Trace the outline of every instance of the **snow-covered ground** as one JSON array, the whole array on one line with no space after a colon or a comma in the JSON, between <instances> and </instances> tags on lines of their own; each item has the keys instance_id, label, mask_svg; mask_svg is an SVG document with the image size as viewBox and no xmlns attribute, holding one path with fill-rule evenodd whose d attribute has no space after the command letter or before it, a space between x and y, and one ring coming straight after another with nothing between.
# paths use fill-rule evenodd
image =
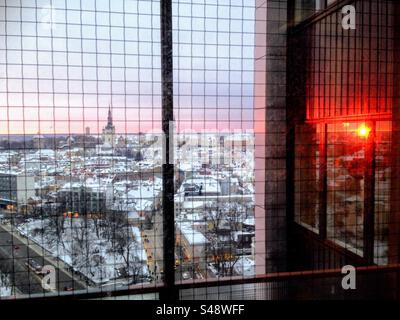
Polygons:
<instances>
[{"instance_id":1,"label":"snow-covered ground","mask_svg":"<svg viewBox=\"0 0 400 320\"><path fill-rule=\"evenodd\" d=\"M95 224L93 220L87 219L87 226L84 220L79 218L66 218L64 222L64 228L59 240L49 219L37 220L32 219L25 223L18 226L18 230L24 235L50 252L55 257L57 257L69 265L76 271L84 275L97 284L101 284L106 283L121 276L120 270L123 268L129 269L129 275L135 274L139 277L144 277L148 276L147 265L147 259L141 239L137 236L141 233L136 230L134 234L130 233L127 243L122 246L118 246L115 239L107 231L104 226L98 226L97 233Z\"/></svg>"}]
</instances>

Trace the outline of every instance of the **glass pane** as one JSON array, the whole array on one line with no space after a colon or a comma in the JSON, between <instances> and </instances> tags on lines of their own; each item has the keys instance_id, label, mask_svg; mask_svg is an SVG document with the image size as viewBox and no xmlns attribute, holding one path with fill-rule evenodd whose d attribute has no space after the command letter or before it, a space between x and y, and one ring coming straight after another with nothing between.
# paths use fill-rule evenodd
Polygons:
<instances>
[{"instance_id":1,"label":"glass pane","mask_svg":"<svg viewBox=\"0 0 400 320\"><path fill-rule=\"evenodd\" d=\"M364 193L365 173L365 145L370 130L365 124L356 122L345 123L329 124L327 132L327 187L328 191L327 200L327 230L328 238L362 256L363 242Z\"/></svg>"},{"instance_id":2,"label":"glass pane","mask_svg":"<svg viewBox=\"0 0 400 320\"><path fill-rule=\"evenodd\" d=\"M320 130L321 126L314 124L306 124L296 127L295 163L295 218L296 222L318 233L319 221L319 195L320 187L319 158Z\"/></svg>"},{"instance_id":3,"label":"glass pane","mask_svg":"<svg viewBox=\"0 0 400 320\"><path fill-rule=\"evenodd\" d=\"M0 279L6 280L8 291L0 291L20 295L80 293L90 291L117 289L162 280L154 272L155 264L162 268L161 169L162 153L161 144L160 19L159 1L126 1L122 0L84 1L21 1L0 1L1 20L0 31L2 42L0 46L1 87L0 118L0 220ZM42 281L49 269L54 278L49 279L49 288Z\"/></svg>"},{"instance_id":4,"label":"glass pane","mask_svg":"<svg viewBox=\"0 0 400 320\"><path fill-rule=\"evenodd\" d=\"M255 272L254 243L255 232L254 205L254 149L253 116L254 50L255 1L235 2L198 1L174 0L173 4L174 38L174 113L176 124L175 154L176 188L175 203L176 225L176 281L189 280L214 279L225 276L252 276Z\"/></svg>"},{"instance_id":5,"label":"glass pane","mask_svg":"<svg viewBox=\"0 0 400 320\"><path fill-rule=\"evenodd\" d=\"M388 264L388 240L391 193L391 149L392 145L391 138L391 121L377 121L376 126L376 138L375 142L376 148L375 162L376 160L375 183L375 253L374 255L375 263L380 264Z\"/></svg>"}]
</instances>

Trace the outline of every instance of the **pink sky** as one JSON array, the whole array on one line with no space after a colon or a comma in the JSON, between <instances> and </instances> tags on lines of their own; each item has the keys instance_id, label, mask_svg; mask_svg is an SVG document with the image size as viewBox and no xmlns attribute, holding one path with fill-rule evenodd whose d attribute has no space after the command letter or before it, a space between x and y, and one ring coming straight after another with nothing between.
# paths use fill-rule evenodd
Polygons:
<instances>
[{"instance_id":1,"label":"pink sky","mask_svg":"<svg viewBox=\"0 0 400 320\"><path fill-rule=\"evenodd\" d=\"M156 2L115 1L82 2L82 8L74 6L74 2L58 1L46 4L46 0L42 0L43 7L34 8L30 0L22 0L15 3L0 4L0 20L5 18L5 23L0 23L0 134L22 134L83 133L88 126L93 134L100 132L106 121L108 105L113 105L113 115L116 131L120 133L143 131L161 128L161 68L159 22L159 9ZM186 128L211 130L253 128L254 36L254 1L248 1L244 6L218 5L204 1L204 9L207 15L188 18L199 5L188 3L174 2L173 14L179 13L179 18L174 19L174 99L175 119L181 129Z\"/></svg>"}]
</instances>

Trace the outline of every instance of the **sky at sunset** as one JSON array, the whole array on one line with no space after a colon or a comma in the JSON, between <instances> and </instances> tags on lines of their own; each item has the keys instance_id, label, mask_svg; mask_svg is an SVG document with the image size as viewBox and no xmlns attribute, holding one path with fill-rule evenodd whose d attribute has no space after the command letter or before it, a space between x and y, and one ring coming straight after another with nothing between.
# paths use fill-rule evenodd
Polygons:
<instances>
[{"instance_id":1,"label":"sky at sunset","mask_svg":"<svg viewBox=\"0 0 400 320\"><path fill-rule=\"evenodd\" d=\"M159 1L97 0L37 1L37 7L33 7L30 0L0 0L0 134L65 133L79 133L90 127L92 133L100 132L106 121L108 105L112 105L115 128L120 133L142 131L160 127L161 113L161 78ZM174 55L174 98L175 118L180 128L189 127L195 129L251 128L253 115L254 15L254 1L173 1Z\"/></svg>"}]
</instances>

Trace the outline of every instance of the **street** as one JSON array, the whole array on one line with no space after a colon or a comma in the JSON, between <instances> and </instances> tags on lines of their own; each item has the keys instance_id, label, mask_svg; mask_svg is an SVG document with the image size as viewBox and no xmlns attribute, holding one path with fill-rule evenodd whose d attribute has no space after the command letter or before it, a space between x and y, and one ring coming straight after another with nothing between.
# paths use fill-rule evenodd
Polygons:
<instances>
[{"instance_id":1,"label":"street","mask_svg":"<svg viewBox=\"0 0 400 320\"><path fill-rule=\"evenodd\" d=\"M163 231L162 233L163 224L162 223L163 219L161 214L157 213L154 217L154 221L153 228L149 230L143 230L142 236L147 256L149 268L151 272L154 272L154 277L157 281L161 281L164 267L163 254ZM192 279L200 279L204 278L201 271L190 261L184 261L183 250L181 247L175 247L175 260L180 261L176 266L175 277L176 281Z\"/></svg>"},{"instance_id":2,"label":"street","mask_svg":"<svg viewBox=\"0 0 400 320\"><path fill-rule=\"evenodd\" d=\"M42 277L36 274L26 266L27 259L32 259L42 266L47 265L52 265L56 271L56 287L59 292L71 291L86 289L86 285L81 281L78 280L62 267L61 263L57 263L53 257L48 256L44 250L39 250L36 245L16 234L16 230L12 231L11 227L7 225L0 225L0 269L5 273L10 273L14 275L14 282L18 292L22 294L35 294L40 293L42 294L46 292L42 287L41 283Z\"/></svg>"},{"instance_id":3,"label":"street","mask_svg":"<svg viewBox=\"0 0 400 320\"><path fill-rule=\"evenodd\" d=\"M142 238L147 256L147 259L150 272L154 272L153 276L156 281L160 281L162 279L163 263L163 234L162 230L163 226L162 221L162 216L159 212L154 215L153 228L149 230L143 230L142 234Z\"/></svg>"}]
</instances>

